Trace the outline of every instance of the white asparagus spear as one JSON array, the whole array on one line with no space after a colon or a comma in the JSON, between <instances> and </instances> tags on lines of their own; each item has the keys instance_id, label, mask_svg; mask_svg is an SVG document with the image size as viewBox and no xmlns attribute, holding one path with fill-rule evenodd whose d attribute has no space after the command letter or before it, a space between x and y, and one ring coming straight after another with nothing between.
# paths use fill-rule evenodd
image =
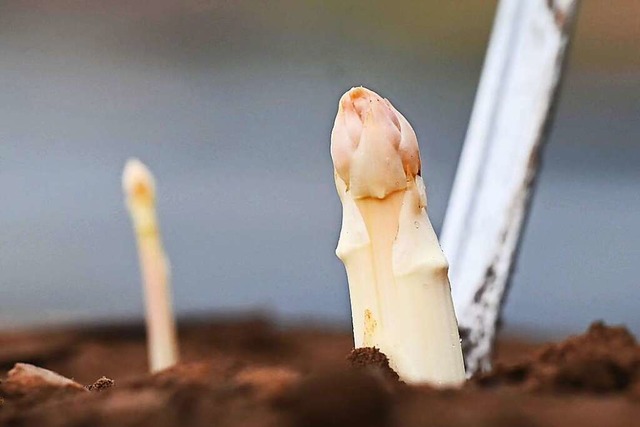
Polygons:
<instances>
[{"instance_id":1,"label":"white asparagus spear","mask_svg":"<svg viewBox=\"0 0 640 427\"><path fill-rule=\"evenodd\" d=\"M147 347L150 371L155 372L174 365L178 360L178 350L175 321L172 308L170 288L170 267L162 245L155 207L155 182L151 173L145 165L136 159L130 159L124 168L122 181L127 205L133 225L137 243L146 303Z\"/></svg>"},{"instance_id":2,"label":"white asparagus spear","mask_svg":"<svg viewBox=\"0 0 640 427\"><path fill-rule=\"evenodd\" d=\"M427 382L439 386L453 386L461 384L465 378L463 359L447 274L448 266L428 217L425 187L420 172L420 157L416 135L408 122L389 102L370 90L361 87L351 89L341 98L332 134L331 152L334 165L336 186L343 205L343 222L336 253L346 266L350 291L355 347L372 346L378 348L388 356L390 364L404 381L411 383Z\"/></svg>"}]
</instances>

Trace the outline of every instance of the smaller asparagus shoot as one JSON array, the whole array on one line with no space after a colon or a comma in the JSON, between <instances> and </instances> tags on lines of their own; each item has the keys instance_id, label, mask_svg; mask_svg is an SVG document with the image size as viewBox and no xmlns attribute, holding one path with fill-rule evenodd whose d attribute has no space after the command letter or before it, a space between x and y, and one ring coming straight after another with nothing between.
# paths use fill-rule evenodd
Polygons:
<instances>
[{"instance_id":1,"label":"smaller asparagus shoot","mask_svg":"<svg viewBox=\"0 0 640 427\"><path fill-rule=\"evenodd\" d=\"M464 382L465 376L459 336L448 280L448 266L428 217L426 193L421 173L421 160L416 136L410 124L389 102L370 90L360 87L349 90L341 99L332 134L331 150L336 185L343 207L342 227L336 253L345 265L349 283L355 347L376 347L386 354L392 366L403 380L410 383L427 382L437 386L454 386Z\"/></svg>"},{"instance_id":2,"label":"smaller asparagus shoot","mask_svg":"<svg viewBox=\"0 0 640 427\"><path fill-rule=\"evenodd\" d=\"M178 351L176 327L172 307L170 291L170 267L163 248L157 219L155 203L155 182L151 173L143 163L136 159L130 159L126 164L123 173L122 182L128 210L130 214L136 239L145 297L148 359L151 372L157 372L173 365L178 362Z\"/></svg>"}]
</instances>

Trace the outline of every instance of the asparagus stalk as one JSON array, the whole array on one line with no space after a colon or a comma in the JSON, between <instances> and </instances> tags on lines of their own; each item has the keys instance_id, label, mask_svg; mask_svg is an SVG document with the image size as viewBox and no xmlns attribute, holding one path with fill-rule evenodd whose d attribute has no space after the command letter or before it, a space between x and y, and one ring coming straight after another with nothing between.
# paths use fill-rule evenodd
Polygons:
<instances>
[{"instance_id":1,"label":"asparagus stalk","mask_svg":"<svg viewBox=\"0 0 640 427\"><path fill-rule=\"evenodd\" d=\"M459 336L448 280L448 265L427 214L427 201L424 183L420 174L421 164L417 138L410 124L389 102L370 90L360 87L349 90L341 99L332 134L331 150L336 185L343 207L342 227L336 253L343 262L347 272L351 301L355 347L377 347L388 356L390 364L404 381L411 383L427 382L437 386L454 386L464 382L465 375Z\"/></svg>"},{"instance_id":2,"label":"asparagus stalk","mask_svg":"<svg viewBox=\"0 0 640 427\"><path fill-rule=\"evenodd\" d=\"M122 179L126 202L132 221L137 244L146 304L146 321L148 354L150 371L155 372L174 365L178 360L178 350L175 321L172 309L170 290L170 267L162 245L155 207L155 182L151 173L145 165L136 159L130 159L125 166Z\"/></svg>"}]
</instances>

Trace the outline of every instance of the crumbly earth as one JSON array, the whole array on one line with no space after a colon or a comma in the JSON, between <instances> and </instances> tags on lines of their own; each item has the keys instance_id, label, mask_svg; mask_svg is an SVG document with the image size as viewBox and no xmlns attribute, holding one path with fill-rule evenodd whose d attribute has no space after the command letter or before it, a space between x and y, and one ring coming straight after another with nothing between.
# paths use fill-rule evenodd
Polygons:
<instances>
[{"instance_id":1,"label":"crumbly earth","mask_svg":"<svg viewBox=\"0 0 640 427\"><path fill-rule=\"evenodd\" d=\"M640 416L640 348L633 337L624 329L595 324L584 334L559 343L540 345L501 339L495 370L469 381L461 390L435 390L425 386L415 387L399 382L390 370L385 356L374 348L352 351L349 333L317 328L279 329L260 317L247 319L189 322L179 330L183 363L154 375L147 374L143 327L132 325L0 334L0 371L3 379L16 362L24 362L55 371L81 384L90 385L87 389L44 387L6 387L7 381L0 383L0 426L62 426L85 427L116 426L321 427L518 426L636 426Z\"/></svg>"}]
</instances>

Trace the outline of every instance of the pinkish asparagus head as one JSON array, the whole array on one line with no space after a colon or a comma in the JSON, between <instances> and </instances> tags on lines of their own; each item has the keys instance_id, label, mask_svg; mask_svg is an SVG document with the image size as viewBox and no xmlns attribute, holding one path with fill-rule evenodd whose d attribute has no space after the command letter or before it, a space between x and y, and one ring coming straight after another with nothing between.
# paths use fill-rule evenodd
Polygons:
<instances>
[{"instance_id":1,"label":"pinkish asparagus head","mask_svg":"<svg viewBox=\"0 0 640 427\"><path fill-rule=\"evenodd\" d=\"M381 199L394 192L405 189L408 181L420 173L421 162L416 135L410 124L388 101L374 92L362 87L356 87L345 93L340 100L339 107L331 137L331 153L337 175L343 180L354 198L365 198L369 197Z\"/></svg>"}]
</instances>

